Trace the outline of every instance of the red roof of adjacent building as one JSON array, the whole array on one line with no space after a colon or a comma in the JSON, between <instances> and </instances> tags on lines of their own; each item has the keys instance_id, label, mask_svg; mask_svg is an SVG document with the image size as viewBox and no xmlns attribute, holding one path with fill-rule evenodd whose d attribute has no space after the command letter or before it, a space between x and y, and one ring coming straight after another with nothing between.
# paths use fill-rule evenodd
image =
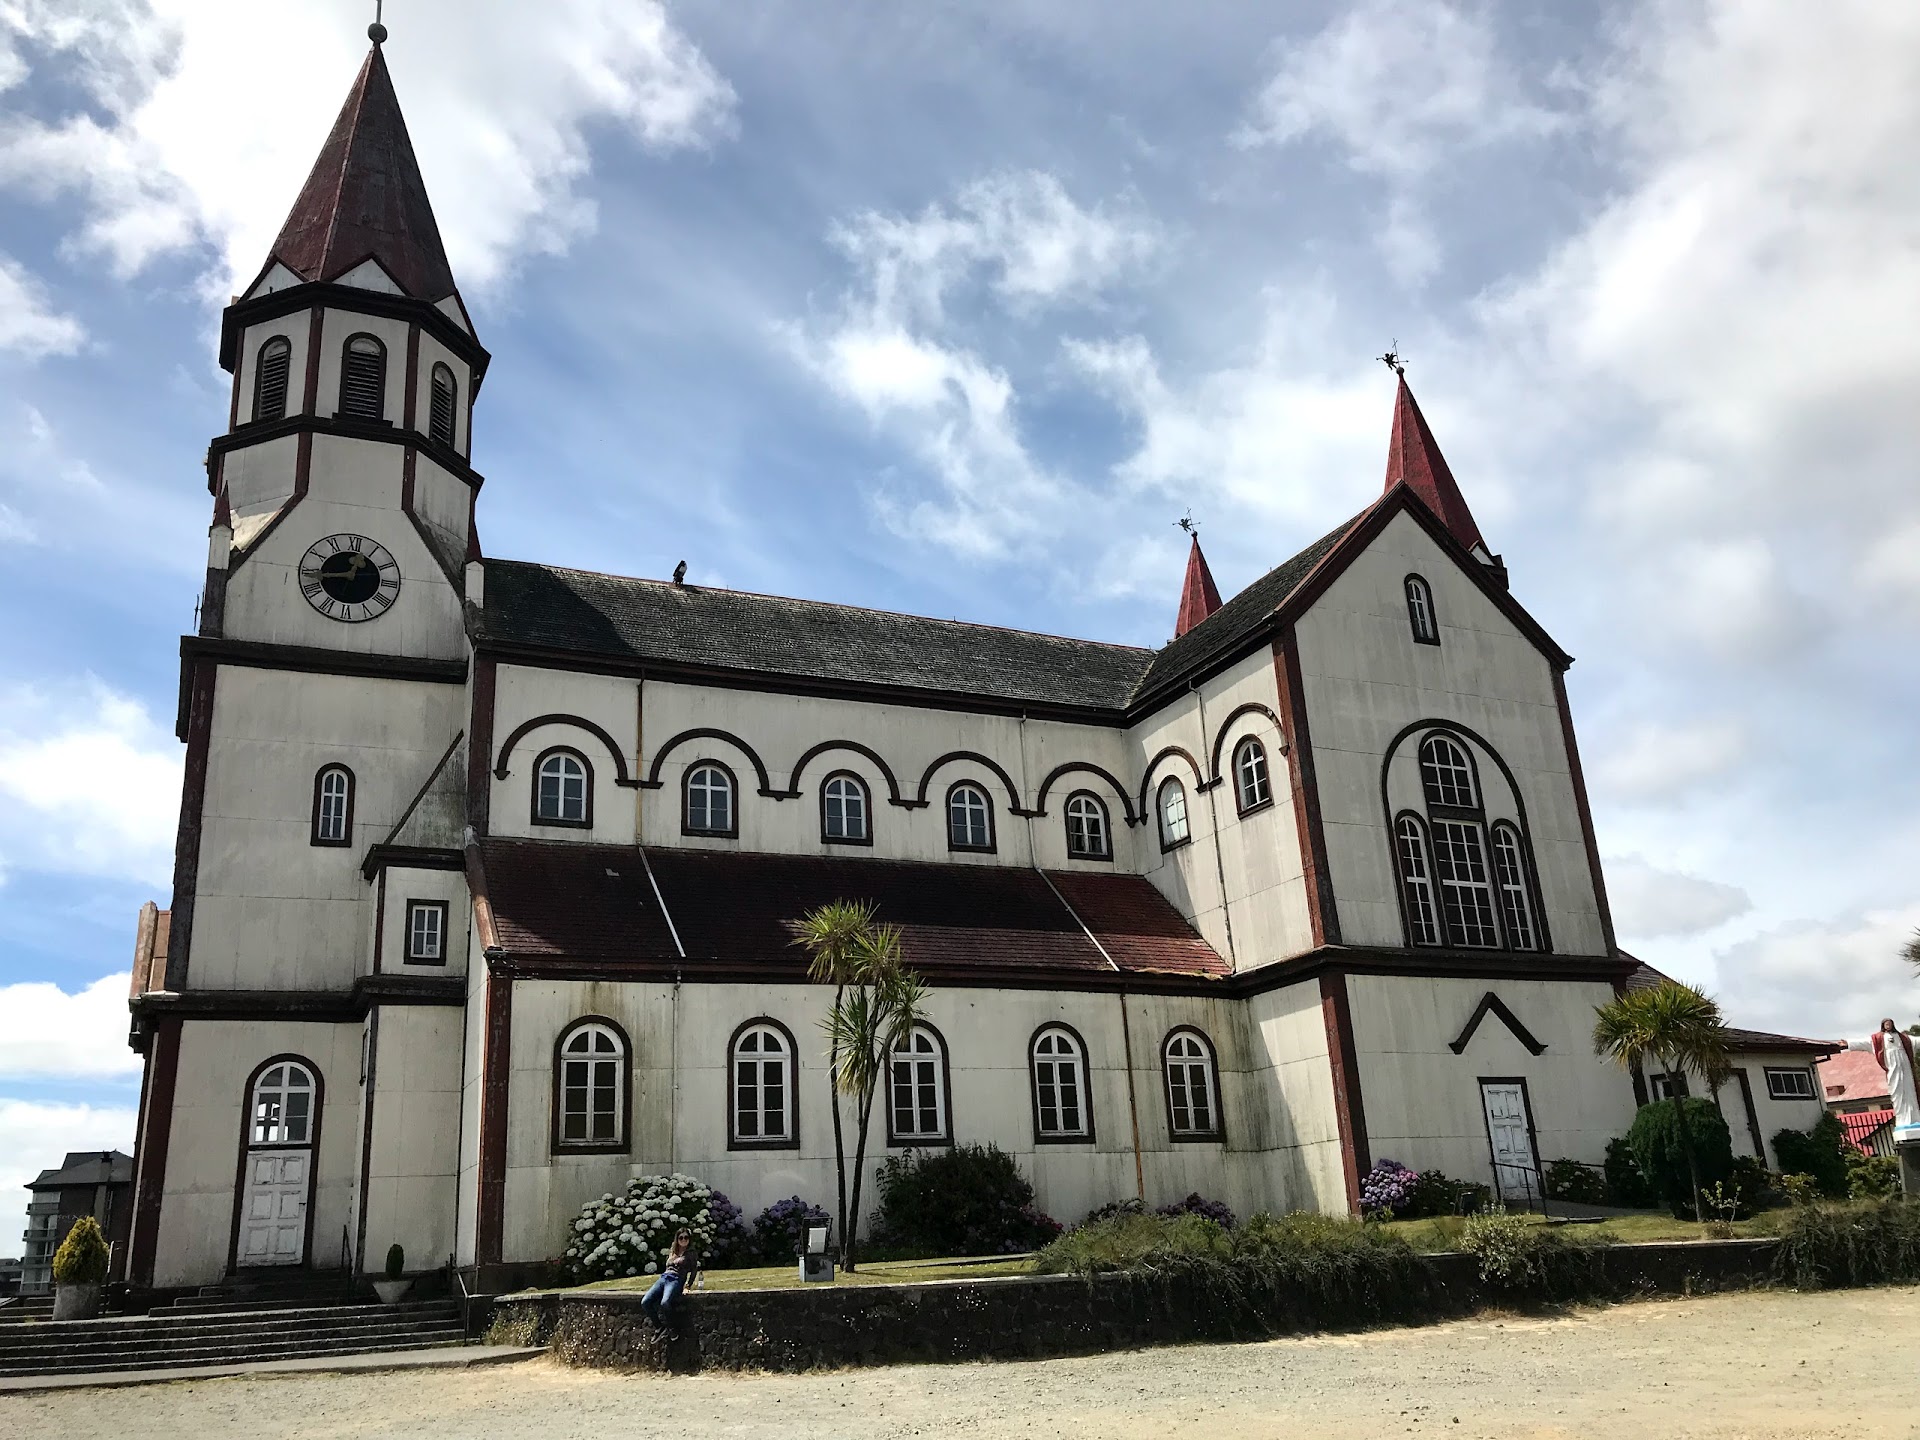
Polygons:
<instances>
[{"instance_id":1,"label":"red roof of adjacent building","mask_svg":"<svg viewBox=\"0 0 1920 1440\"><path fill-rule=\"evenodd\" d=\"M1389 492L1397 483L1407 483L1469 552L1478 546L1483 553L1491 553L1403 375L1399 378L1384 489Z\"/></svg>"},{"instance_id":2,"label":"red roof of adjacent building","mask_svg":"<svg viewBox=\"0 0 1920 1440\"><path fill-rule=\"evenodd\" d=\"M1819 1062L1818 1070L1825 1101L1830 1105L1883 1099L1888 1096L1888 1086L1884 1069L1871 1051L1842 1050Z\"/></svg>"},{"instance_id":3,"label":"red roof of adjacent building","mask_svg":"<svg viewBox=\"0 0 1920 1440\"><path fill-rule=\"evenodd\" d=\"M1200 546L1196 533L1192 541L1174 634L1178 638L1209 617L1221 607L1222 601Z\"/></svg>"},{"instance_id":4,"label":"red roof of adjacent building","mask_svg":"<svg viewBox=\"0 0 1920 1440\"><path fill-rule=\"evenodd\" d=\"M1873 1134L1893 1121L1894 1113L1890 1108L1872 1111L1841 1113L1836 1116L1842 1126L1845 1140L1863 1153L1872 1153L1868 1142Z\"/></svg>"}]
</instances>

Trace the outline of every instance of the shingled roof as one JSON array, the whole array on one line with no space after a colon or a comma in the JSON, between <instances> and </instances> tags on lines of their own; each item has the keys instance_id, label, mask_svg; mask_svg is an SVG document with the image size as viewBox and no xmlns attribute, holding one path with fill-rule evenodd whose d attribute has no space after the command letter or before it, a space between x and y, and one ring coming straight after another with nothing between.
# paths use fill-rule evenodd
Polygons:
<instances>
[{"instance_id":1,"label":"shingled roof","mask_svg":"<svg viewBox=\"0 0 1920 1440\"><path fill-rule=\"evenodd\" d=\"M1763 1032L1728 1026L1725 1035L1731 1049L1737 1052L1792 1052L1825 1056L1847 1051L1845 1043ZM1628 990L1647 990L1672 982L1672 978L1643 961L1622 951L1622 958L1634 960L1637 967L1623 983Z\"/></svg>"}]
</instances>

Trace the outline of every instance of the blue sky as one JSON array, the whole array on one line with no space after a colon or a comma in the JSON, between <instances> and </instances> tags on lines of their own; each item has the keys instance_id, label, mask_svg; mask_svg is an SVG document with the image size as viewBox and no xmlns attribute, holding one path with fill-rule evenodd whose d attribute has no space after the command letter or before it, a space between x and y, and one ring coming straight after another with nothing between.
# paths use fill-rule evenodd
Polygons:
<instances>
[{"instance_id":1,"label":"blue sky","mask_svg":"<svg viewBox=\"0 0 1920 1440\"><path fill-rule=\"evenodd\" d=\"M1804 1033L1862 1034L1883 1012L1913 1019L1920 992L1894 953L1920 921L1915 625L1920 619L1920 337L1905 320L1920 304L1920 9L1865 0L1656 0L1603 7L1455 3L806 5L783 0L547 0L391 0L388 57L463 293L495 358L475 419L488 552L656 576L684 557L697 580L1151 645L1171 631L1190 506L1227 594L1368 502L1382 482L1392 379L1372 358L1396 342L1442 447L1522 599L1579 661L1568 677L1623 943L1720 995L1737 1022ZM200 459L227 406L213 348L219 305L258 268L363 55L367 6L328 0L15 0L0 15L0 1196L66 1144L127 1143L136 1091L122 1002L137 905L166 897L181 748L171 738L179 634L191 626L209 510Z\"/></svg>"}]
</instances>

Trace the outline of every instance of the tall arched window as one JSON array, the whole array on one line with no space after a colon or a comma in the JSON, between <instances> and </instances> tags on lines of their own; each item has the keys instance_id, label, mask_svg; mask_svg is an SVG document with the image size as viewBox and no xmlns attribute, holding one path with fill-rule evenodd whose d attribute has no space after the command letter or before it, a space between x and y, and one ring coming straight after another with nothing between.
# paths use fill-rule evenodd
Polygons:
<instances>
[{"instance_id":1,"label":"tall arched window","mask_svg":"<svg viewBox=\"0 0 1920 1440\"><path fill-rule=\"evenodd\" d=\"M1272 797L1266 752L1261 742L1250 736L1239 742L1234 751L1233 766L1238 814L1243 815L1270 804Z\"/></svg>"},{"instance_id":2,"label":"tall arched window","mask_svg":"<svg viewBox=\"0 0 1920 1440\"><path fill-rule=\"evenodd\" d=\"M1539 934L1534 917L1532 897L1532 879L1523 839L1515 825L1502 821L1491 826L1491 839L1495 875L1500 891L1501 911L1509 947L1518 950L1538 950Z\"/></svg>"},{"instance_id":3,"label":"tall arched window","mask_svg":"<svg viewBox=\"0 0 1920 1440\"><path fill-rule=\"evenodd\" d=\"M335 764L322 767L315 776L310 841L311 845L341 847L351 845L354 791L354 776L346 766Z\"/></svg>"},{"instance_id":4,"label":"tall arched window","mask_svg":"<svg viewBox=\"0 0 1920 1440\"><path fill-rule=\"evenodd\" d=\"M821 791L823 840L833 843L872 844L869 795L865 783L848 771L829 775Z\"/></svg>"},{"instance_id":5,"label":"tall arched window","mask_svg":"<svg viewBox=\"0 0 1920 1440\"><path fill-rule=\"evenodd\" d=\"M1445 933L1453 944L1473 948L1498 948L1502 941L1487 861L1480 794L1471 757L1459 742L1442 733L1427 736L1419 752L1423 788L1428 805L1430 837Z\"/></svg>"},{"instance_id":6,"label":"tall arched window","mask_svg":"<svg viewBox=\"0 0 1920 1440\"><path fill-rule=\"evenodd\" d=\"M443 363L436 363L431 370L428 433L430 440L451 448L455 445L457 385L452 370Z\"/></svg>"},{"instance_id":7,"label":"tall arched window","mask_svg":"<svg viewBox=\"0 0 1920 1440\"><path fill-rule=\"evenodd\" d=\"M1437 734L1428 737L1421 746L1420 760L1423 787L1429 805L1478 809L1480 802L1472 762L1463 747L1449 736Z\"/></svg>"},{"instance_id":8,"label":"tall arched window","mask_svg":"<svg viewBox=\"0 0 1920 1440\"><path fill-rule=\"evenodd\" d=\"M737 811L735 803L735 782L731 771L716 761L701 761L688 769L684 782L683 833L691 835L737 836Z\"/></svg>"},{"instance_id":9,"label":"tall arched window","mask_svg":"<svg viewBox=\"0 0 1920 1440\"><path fill-rule=\"evenodd\" d=\"M1093 1126L1088 1087L1084 1048L1076 1034L1063 1026L1046 1026L1036 1033L1029 1050L1036 1141L1041 1143L1092 1140Z\"/></svg>"},{"instance_id":10,"label":"tall arched window","mask_svg":"<svg viewBox=\"0 0 1920 1440\"><path fill-rule=\"evenodd\" d=\"M1407 813L1396 821L1395 842L1407 923L1412 942L1417 945L1436 946L1443 942L1433 889L1430 853L1424 823L1417 817Z\"/></svg>"},{"instance_id":11,"label":"tall arched window","mask_svg":"<svg viewBox=\"0 0 1920 1440\"><path fill-rule=\"evenodd\" d=\"M797 1144L797 1127L793 1107L794 1044L784 1028L769 1020L749 1021L736 1032L730 1046L729 1069L730 1111L729 1148L794 1148Z\"/></svg>"},{"instance_id":12,"label":"tall arched window","mask_svg":"<svg viewBox=\"0 0 1920 1440\"><path fill-rule=\"evenodd\" d=\"M371 335L358 334L348 338L343 351L339 410L339 415L376 422L384 419L386 350L381 342Z\"/></svg>"},{"instance_id":13,"label":"tall arched window","mask_svg":"<svg viewBox=\"0 0 1920 1440\"><path fill-rule=\"evenodd\" d=\"M1421 576L1409 574L1403 582L1412 635L1417 642L1438 645L1439 641L1436 616L1430 586Z\"/></svg>"},{"instance_id":14,"label":"tall arched window","mask_svg":"<svg viewBox=\"0 0 1920 1440\"><path fill-rule=\"evenodd\" d=\"M992 851L995 846L991 803L983 789L969 782L961 782L953 786L948 793L947 804L950 849L970 851Z\"/></svg>"},{"instance_id":15,"label":"tall arched window","mask_svg":"<svg viewBox=\"0 0 1920 1440\"><path fill-rule=\"evenodd\" d=\"M282 419L286 414L291 353L290 341L282 336L275 336L264 342L257 353L252 420L257 423Z\"/></svg>"},{"instance_id":16,"label":"tall arched window","mask_svg":"<svg viewBox=\"0 0 1920 1440\"><path fill-rule=\"evenodd\" d=\"M317 1087L312 1069L299 1060L288 1059L270 1063L256 1079L250 1103L249 1147L305 1146L312 1144L315 1121Z\"/></svg>"},{"instance_id":17,"label":"tall arched window","mask_svg":"<svg viewBox=\"0 0 1920 1440\"><path fill-rule=\"evenodd\" d=\"M1190 1027L1178 1027L1167 1035L1162 1055L1171 1138L1178 1140L1217 1140L1222 1134L1217 1065L1212 1045L1203 1033Z\"/></svg>"},{"instance_id":18,"label":"tall arched window","mask_svg":"<svg viewBox=\"0 0 1920 1440\"><path fill-rule=\"evenodd\" d=\"M554 748L543 753L535 763L532 823L536 824L588 828L592 825L592 798L591 767L579 752L565 748Z\"/></svg>"},{"instance_id":19,"label":"tall arched window","mask_svg":"<svg viewBox=\"0 0 1920 1440\"><path fill-rule=\"evenodd\" d=\"M556 1151L610 1152L628 1149L629 1048L624 1033L612 1022L598 1017L575 1022L562 1032L555 1047L553 1146Z\"/></svg>"},{"instance_id":20,"label":"tall arched window","mask_svg":"<svg viewBox=\"0 0 1920 1440\"><path fill-rule=\"evenodd\" d=\"M1065 808L1067 851L1072 858L1107 860L1112 858L1111 830L1106 805L1090 792L1082 791L1069 796Z\"/></svg>"},{"instance_id":21,"label":"tall arched window","mask_svg":"<svg viewBox=\"0 0 1920 1440\"><path fill-rule=\"evenodd\" d=\"M929 1026L919 1025L900 1041L889 1058L889 1143L895 1145L945 1144L951 1140L948 1113L947 1067L944 1042Z\"/></svg>"},{"instance_id":22,"label":"tall arched window","mask_svg":"<svg viewBox=\"0 0 1920 1440\"><path fill-rule=\"evenodd\" d=\"M1168 850L1185 843L1190 839L1190 831L1185 790L1180 781L1171 777L1162 782L1157 793L1157 808L1161 849Z\"/></svg>"}]
</instances>

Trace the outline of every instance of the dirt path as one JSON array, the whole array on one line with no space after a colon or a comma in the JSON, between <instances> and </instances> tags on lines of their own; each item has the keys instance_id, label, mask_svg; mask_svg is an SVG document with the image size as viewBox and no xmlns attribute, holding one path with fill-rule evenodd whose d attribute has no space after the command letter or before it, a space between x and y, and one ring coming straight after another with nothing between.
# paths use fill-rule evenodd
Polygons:
<instances>
[{"instance_id":1,"label":"dirt path","mask_svg":"<svg viewBox=\"0 0 1920 1440\"><path fill-rule=\"evenodd\" d=\"M566 1369L547 1361L475 1371L203 1381L134 1389L0 1397L0 1436L70 1440L275 1440L279 1437L433 1437L438 1440L507 1436L592 1440L654 1435L776 1440L885 1437L1282 1437L1288 1440L1412 1434L1463 1437L1847 1437L1920 1437L1920 1288L1806 1295L1752 1294L1626 1306L1552 1319L1486 1319L1422 1328L1234 1346L1189 1347L1047 1362L851 1371L809 1376L626 1377Z\"/></svg>"}]
</instances>

